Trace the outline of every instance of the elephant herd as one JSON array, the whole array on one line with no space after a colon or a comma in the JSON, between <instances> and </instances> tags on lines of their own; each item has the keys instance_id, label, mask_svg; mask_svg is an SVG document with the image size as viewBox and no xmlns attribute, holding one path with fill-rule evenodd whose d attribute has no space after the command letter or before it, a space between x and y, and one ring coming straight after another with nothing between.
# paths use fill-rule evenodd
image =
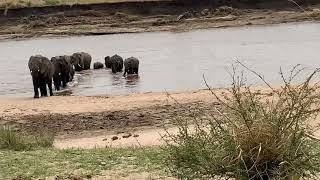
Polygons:
<instances>
[{"instance_id":1,"label":"elephant herd","mask_svg":"<svg viewBox=\"0 0 320 180\"><path fill-rule=\"evenodd\" d=\"M32 78L34 90L34 98L39 98L39 88L40 90L40 96L48 96L47 91L47 87L48 85L50 97L53 95L52 84L53 83L56 90L58 91L62 88L66 87L68 82L70 82L73 80L75 72L77 72L90 69L92 58L90 54L83 52L78 52L69 56L65 55L52 57L50 61L47 57L39 55L31 56L28 63L29 68ZM109 56L105 57L105 67L112 70L112 73L122 72L124 66L124 72L123 77L127 74L138 74L139 68L139 61L136 57L131 57L124 60L122 57L116 54L111 57ZM104 64L100 62L93 63L94 69L100 69L104 68Z\"/></svg>"}]
</instances>

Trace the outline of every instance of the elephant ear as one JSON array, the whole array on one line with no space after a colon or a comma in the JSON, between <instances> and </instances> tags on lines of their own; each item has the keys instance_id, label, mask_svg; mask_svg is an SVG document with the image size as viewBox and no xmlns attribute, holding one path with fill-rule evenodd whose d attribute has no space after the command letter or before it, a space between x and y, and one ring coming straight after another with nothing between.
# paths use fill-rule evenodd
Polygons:
<instances>
[{"instance_id":1,"label":"elephant ear","mask_svg":"<svg viewBox=\"0 0 320 180\"><path fill-rule=\"evenodd\" d=\"M76 61L74 56L70 56L70 63L74 65L76 64Z\"/></svg>"},{"instance_id":2,"label":"elephant ear","mask_svg":"<svg viewBox=\"0 0 320 180\"><path fill-rule=\"evenodd\" d=\"M80 56L80 62L83 69L84 67L84 63L85 57L82 53Z\"/></svg>"},{"instance_id":3,"label":"elephant ear","mask_svg":"<svg viewBox=\"0 0 320 180\"><path fill-rule=\"evenodd\" d=\"M40 63L41 61L40 66L40 74L44 74L48 71L49 67L50 65L51 67L51 64L49 60L47 58L43 57L42 56Z\"/></svg>"},{"instance_id":4,"label":"elephant ear","mask_svg":"<svg viewBox=\"0 0 320 180\"><path fill-rule=\"evenodd\" d=\"M71 62L71 57L69 56L64 56L64 58L67 64L70 64Z\"/></svg>"}]
</instances>

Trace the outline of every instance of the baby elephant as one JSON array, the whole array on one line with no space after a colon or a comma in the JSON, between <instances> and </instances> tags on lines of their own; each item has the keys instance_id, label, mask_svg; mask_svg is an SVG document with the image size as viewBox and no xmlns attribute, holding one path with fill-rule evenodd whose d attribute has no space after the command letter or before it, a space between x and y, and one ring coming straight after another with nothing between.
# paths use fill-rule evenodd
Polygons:
<instances>
[{"instance_id":1,"label":"baby elephant","mask_svg":"<svg viewBox=\"0 0 320 180\"><path fill-rule=\"evenodd\" d=\"M138 59L134 57L129 57L131 58L127 58L124 62L124 66L125 68L123 76L127 75L126 74L126 73L129 74L138 74L139 68L139 61Z\"/></svg>"},{"instance_id":2,"label":"baby elephant","mask_svg":"<svg viewBox=\"0 0 320 180\"><path fill-rule=\"evenodd\" d=\"M111 61L111 57L110 56L106 56L105 59L105 64L106 68L111 68L112 64Z\"/></svg>"},{"instance_id":3,"label":"baby elephant","mask_svg":"<svg viewBox=\"0 0 320 180\"><path fill-rule=\"evenodd\" d=\"M99 62L95 62L94 65L94 69L102 69L104 67L103 63Z\"/></svg>"}]
</instances>

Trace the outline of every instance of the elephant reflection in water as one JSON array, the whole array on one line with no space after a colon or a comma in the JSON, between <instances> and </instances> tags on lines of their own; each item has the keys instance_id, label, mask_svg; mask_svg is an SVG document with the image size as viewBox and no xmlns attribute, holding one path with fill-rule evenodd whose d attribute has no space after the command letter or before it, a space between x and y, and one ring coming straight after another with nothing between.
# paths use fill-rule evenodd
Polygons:
<instances>
[{"instance_id":1,"label":"elephant reflection in water","mask_svg":"<svg viewBox=\"0 0 320 180\"><path fill-rule=\"evenodd\" d=\"M126 86L130 86L137 85L139 84L140 78L138 75L134 74L128 74L125 78L126 82L125 80L126 84Z\"/></svg>"}]
</instances>

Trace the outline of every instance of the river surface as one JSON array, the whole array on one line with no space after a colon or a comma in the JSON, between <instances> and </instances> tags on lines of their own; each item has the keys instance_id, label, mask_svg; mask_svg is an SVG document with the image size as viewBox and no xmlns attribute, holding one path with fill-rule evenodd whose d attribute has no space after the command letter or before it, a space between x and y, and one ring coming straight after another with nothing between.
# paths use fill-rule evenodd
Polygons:
<instances>
[{"instance_id":1,"label":"river surface","mask_svg":"<svg viewBox=\"0 0 320 180\"><path fill-rule=\"evenodd\" d=\"M319 67L320 63L320 23L298 23L267 26L255 26L201 30L179 33L163 32L93 36L58 38L54 39L40 39L17 41L6 41L0 42L0 96L33 96L33 91L31 77L27 65L30 55L40 54L50 58L57 55L70 55L75 52L82 51L90 53L93 58L93 62L98 61L104 62L104 56L118 54L125 58L132 56L137 57L140 61L139 77L124 78L121 74L113 74L108 70L89 70L76 75L76 80L68 88L72 95L101 95L124 94L142 92L151 92L190 90L201 89L206 87L203 80L203 74L212 87L227 87L230 83L230 77L228 73L231 64L239 60L263 75L270 82L276 84L280 82L279 70L280 66L284 69L290 68L297 64L301 64L308 69ZM246 75L248 83L259 83L258 79L253 77L251 73Z\"/></svg>"}]
</instances>

